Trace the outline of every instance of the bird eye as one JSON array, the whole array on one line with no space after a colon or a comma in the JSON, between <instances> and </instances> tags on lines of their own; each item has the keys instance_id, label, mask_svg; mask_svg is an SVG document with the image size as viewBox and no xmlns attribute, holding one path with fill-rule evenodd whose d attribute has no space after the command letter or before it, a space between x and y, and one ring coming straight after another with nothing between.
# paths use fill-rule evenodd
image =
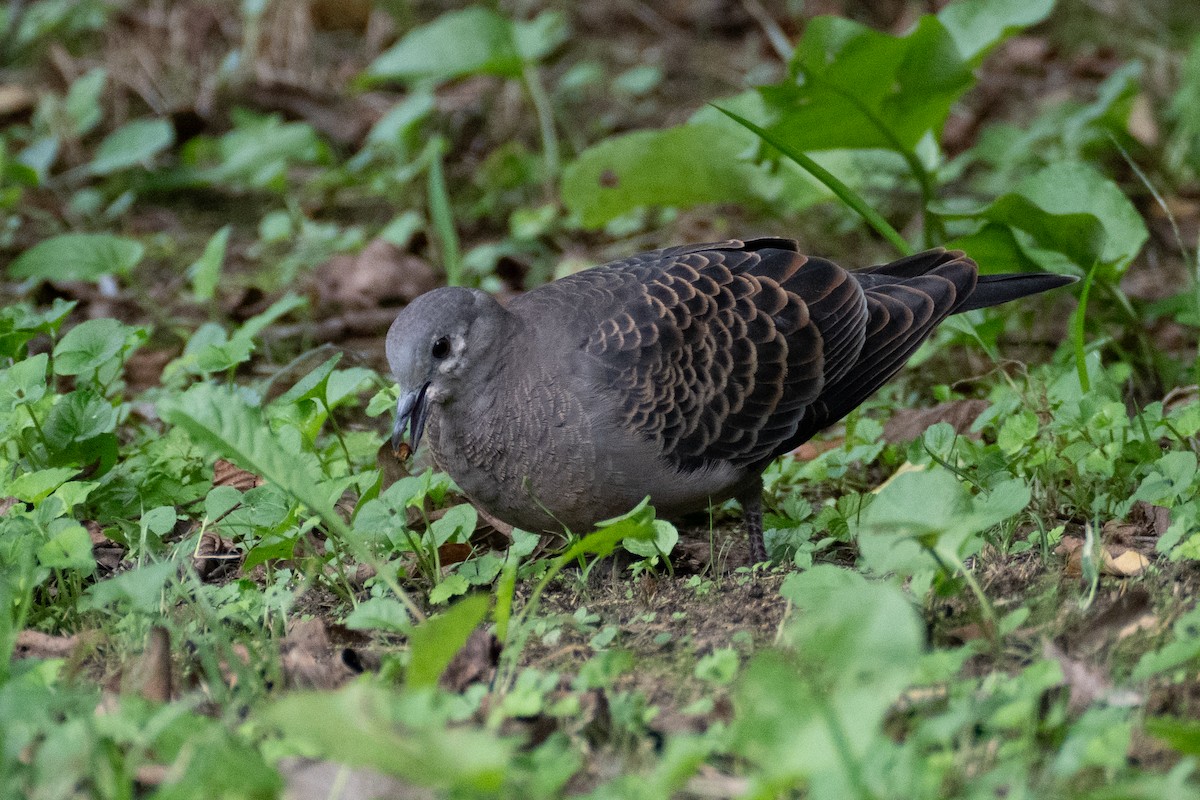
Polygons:
<instances>
[{"instance_id":1,"label":"bird eye","mask_svg":"<svg viewBox=\"0 0 1200 800\"><path fill-rule=\"evenodd\" d=\"M446 337L440 337L433 343L431 353L433 358L438 360L443 359L450 354L450 340Z\"/></svg>"}]
</instances>

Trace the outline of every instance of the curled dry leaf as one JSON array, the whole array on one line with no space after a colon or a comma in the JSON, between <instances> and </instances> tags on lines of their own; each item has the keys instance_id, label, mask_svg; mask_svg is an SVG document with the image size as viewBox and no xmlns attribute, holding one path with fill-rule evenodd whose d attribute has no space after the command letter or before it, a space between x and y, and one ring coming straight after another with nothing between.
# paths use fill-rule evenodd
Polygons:
<instances>
[{"instance_id":1,"label":"curled dry leaf","mask_svg":"<svg viewBox=\"0 0 1200 800\"><path fill-rule=\"evenodd\" d=\"M337 647L332 643L326 623L318 617L308 620L294 621L289 627L288 633L280 645L281 665L286 685L292 688L332 689L342 685L361 671L360 661L350 648Z\"/></svg>"},{"instance_id":2,"label":"curled dry leaf","mask_svg":"<svg viewBox=\"0 0 1200 800\"><path fill-rule=\"evenodd\" d=\"M357 255L337 255L317 269L314 282L320 306L353 309L399 306L438 286L438 275L429 263L383 239L374 239Z\"/></svg>"},{"instance_id":3,"label":"curled dry leaf","mask_svg":"<svg viewBox=\"0 0 1200 800\"><path fill-rule=\"evenodd\" d=\"M35 658L40 659L69 658L80 643L80 638L79 634L68 636L57 636L33 630L23 630L18 633L14 644L13 653L13 659Z\"/></svg>"},{"instance_id":4,"label":"curled dry leaf","mask_svg":"<svg viewBox=\"0 0 1200 800\"><path fill-rule=\"evenodd\" d=\"M209 528L202 534L192 557L192 565L202 580L206 582L216 582L230 577L235 574L242 560L243 554L237 550L232 542L220 536L215 529Z\"/></svg>"},{"instance_id":5,"label":"curled dry leaf","mask_svg":"<svg viewBox=\"0 0 1200 800\"><path fill-rule=\"evenodd\" d=\"M153 702L165 703L171 700L173 687L170 638L168 631L157 625L149 631L144 652L132 663L123 676L121 682L121 690L123 694L135 693Z\"/></svg>"},{"instance_id":6,"label":"curled dry leaf","mask_svg":"<svg viewBox=\"0 0 1200 800\"><path fill-rule=\"evenodd\" d=\"M1100 573L1117 577L1131 577L1141 574L1150 564L1149 559L1139 552L1119 544L1106 544L1102 546ZM1077 577L1082 574L1083 540L1079 537L1065 536L1055 550L1056 554L1067 556L1063 573L1070 577Z\"/></svg>"},{"instance_id":7,"label":"curled dry leaf","mask_svg":"<svg viewBox=\"0 0 1200 800\"><path fill-rule=\"evenodd\" d=\"M261 477L238 467L231 462L223 459L217 459L214 465L213 486L230 486L243 492L256 487L263 485L264 481Z\"/></svg>"},{"instance_id":8,"label":"curled dry leaf","mask_svg":"<svg viewBox=\"0 0 1200 800\"><path fill-rule=\"evenodd\" d=\"M461 692L474 683L489 681L493 670L497 665L502 646L498 639L481 626L473 631L464 645L453 657L439 680L439 684L445 689L452 692Z\"/></svg>"},{"instance_id":9,"label":"curled dry leaf","mask_svg":"<svg viewBox=\"0 0 1200 800\"><path fill-rule=\"evenodd\" d=\"M902 408L895 411L884 425L883 440L889 443L907 443L920 438L929 427L940 422L946 422L959 434L978 439L980 434L969 432L975 421L989 406L988 401L979 399L968 399L944 402L926 409L916 409Z\"/></svg>"},{"instance_id":10,"label":"curled dry leaf","mask_svg":"<svg viewBox=\"0 0 1200 800\"><path fill-rule=\"evenodd\" d=\"M1047 641L1043 645L1043 656L1048 659L1057 661L1063 674L1064 683L1069 690L1068 711L1073 715L1079 714L1098 700L1108 695L1113 688L1110 679L1095 666L1070 657L1053 642Z\"/></svg>"}]
</instances>

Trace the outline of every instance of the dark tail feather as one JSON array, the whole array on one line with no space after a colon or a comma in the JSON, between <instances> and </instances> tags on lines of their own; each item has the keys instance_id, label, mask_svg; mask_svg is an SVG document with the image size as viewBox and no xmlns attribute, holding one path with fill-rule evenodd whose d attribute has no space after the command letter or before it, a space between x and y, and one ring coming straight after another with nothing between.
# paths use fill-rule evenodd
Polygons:
<instances>
[{"instance_id":1,"label":"dark tail feather","mask_svg":"<svg viewBox=\"0 0 1200 800\"><path fill-rule=\"evenodd\" d=\"M975 290L952 313L958 313L993 306L1026 296L1043 292L1076 282L1076 277L1045 273L1016 273L1012 274L980 275Z\"/></svg>"}]
</instances>

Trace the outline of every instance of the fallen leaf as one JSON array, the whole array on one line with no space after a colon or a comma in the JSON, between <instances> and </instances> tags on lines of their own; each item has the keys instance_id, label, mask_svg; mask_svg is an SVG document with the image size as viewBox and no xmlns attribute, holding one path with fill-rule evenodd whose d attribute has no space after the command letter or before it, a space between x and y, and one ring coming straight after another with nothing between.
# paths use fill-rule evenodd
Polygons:
<instances>
[{"instance_id":1,"label":"fallen leaf","mask_svg":"<svg viewBox=\"0 0 1200 800\"><path fill-rule=\"evenodd\" d=\"M501 649L501 645L498 639L484 628L480 627L472 632L464 645L452 658L439 680L439 684L448 691L460 693L473 683L487 682L497 664Z\"/></svg>"},{"instance_id":2,"label":"fallen leaf","mask_svg":"<svg viewBox=\"0 0 1200 800\"><path fill-rule=\"evenodd\" d=\"M980 399L967 399L944 402L932 407L923 409L902 408L895 411L884 425L883 440L889 443L906 443L919 439L930 426L944 421L952 426L956 433L979 439L979 434L969 432L975 421L990 405L988 401Z\"/></svg>"},{"instance_id":3,"label":"fallen leaf","mask_svg":"<svg viewBox=\"0 0 1200 800\"><path fill-rule=\"evenodd\" d=\"M212 527L203 532L192 555L192 565L201 579L206 582L216 582L235 574L242 561L243 555L230 540L224 539Z\"/></svg>"},{"instance_id":4,"label":"fallen leaf","mask_svg":"<svg viewBox=\"0 0 1200 800\"><path fill-rule=\"evenodd\" d=\"M13 653L13 659L35 658L42 659L67 658L73 653L80 641L79 635L63 636L57 636L34 630L23 630L18 633L14 644Z\"/></svg>"},{"instance_id":5,"label":"fallen leaf","mask_svg":"<svg viewBox=\"0 0 1200 800\"><path fill-rule=\"evenodd\" d=\"M129 667L123 675L120 684L122 694L137 693L147 700L164 704L171 700L173 687L170 638L168 631L160 626L154 626L148 633L144 651Z\"/></svg>"},{"instance_id":6,"label":"fallen leaf","mask_svg":"<svg viewBox=\"0 0 1200 800\"><path fill-rule=\"evenodd\" d=\"M243 492L256 487L262 486L264 482L263 478L240 468L225 459L217 459L214 465L213 486L230 486Z\"/></svg>"},{"instance_id":7,"label":"fallen leaf","mask_svg":"<svg viewBox=\"0 0 1200 800\"><path fill-rule=\"evenodd\" d=\"M293 621L280 647L281 658L280 662L286 685L293 688L331 689L341 685L355 676L360 670L353 669L348 662L355 662L356 658L346 659L343 648L337 647L332 643L325 621L317 618L306 620Z\"/></svg>"},{"instance_id":8,"label":"fallen leaf","mask_svg":"<svg viewBox=\"0 0 1200 800\"><path fill-rule=\"evenodd\" d=\"M314 277L314 284L320 305L346 309L400 306L439 285L439 276L432 266L422 258L402 250L387 240L376 238L356 255L336 255L317 270Z\"/></svg>"},{"instance_id":9,"label":"fallen leaf","mask_svg":"<svg viewBox=\"0 0 1200 800\"><path fill-rule=\"evenodd\" d=\"M408 784L399 779L362 767L350 767L336 762L295 757L287 757L280 760L277 767L285 782L284 800L396 800L433 800L437 795L433 790Z\"/></svg>"},{"instance_id":10,"label":"fallen leaf","mask_svg":"<svg viewBox=\"0 0 1200 800\"><path fill-rule=\"evenodd\" d=\"M1043 645L1043 657L1057 661L1063 674L1063 680L1069 692L1068 712L1074 715L1079 714L1098 700L1106 696L1112 689L1112 681L1096 667L1079 660L1071 658L1053 642L1047 640Z\"/></svg>"}]
</instances>

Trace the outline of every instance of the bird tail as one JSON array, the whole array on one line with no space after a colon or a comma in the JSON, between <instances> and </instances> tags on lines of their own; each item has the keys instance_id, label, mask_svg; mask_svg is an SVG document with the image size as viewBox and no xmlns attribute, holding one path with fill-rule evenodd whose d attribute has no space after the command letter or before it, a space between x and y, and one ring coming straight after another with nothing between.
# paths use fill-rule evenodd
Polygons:
<instances>
[{"instance_id":1,"label":"bird tail","mask_svg":"<svg viewBox=\"0 0 1200 800\"><path fill-rule=\"evenodd\" d=\"M1077 277L1045 273L1012 273L1010 274L980 275L974 291L959 305L955 308L953 314L993 306L1026 296L1043 292L1076 282Z\"/></svg>"}]
</instances>

